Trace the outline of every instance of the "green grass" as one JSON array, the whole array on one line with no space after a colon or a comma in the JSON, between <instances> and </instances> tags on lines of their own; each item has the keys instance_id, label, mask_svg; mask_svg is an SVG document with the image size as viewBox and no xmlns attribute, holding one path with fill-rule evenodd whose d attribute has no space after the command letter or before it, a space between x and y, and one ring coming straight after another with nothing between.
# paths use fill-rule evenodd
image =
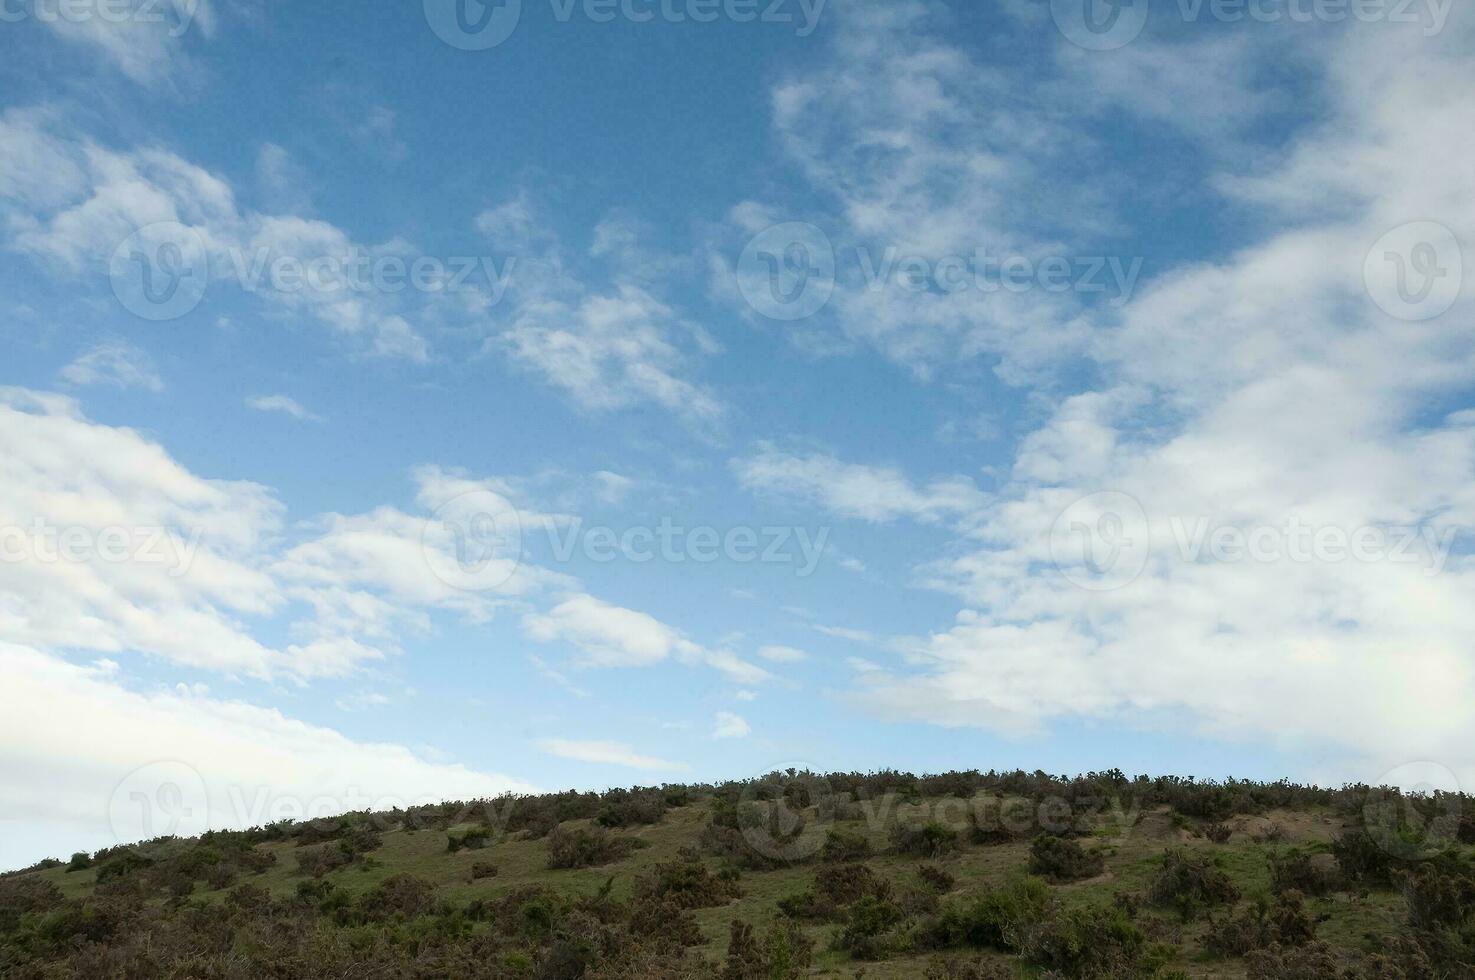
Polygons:
<instances>
[{"instance_id":1,"label":"green grass","mask_svg":"<svg viewBox=\"0 0 1475 980\"><path fill-rule=\"evenodd\" d=\"M569 895L593 895L611 879L614 898L629 897L636 879L658 863L676 860L684 848L694 846L710 810L705 802L669 810L660 824L619 831L642 839L648 846L607 867L552 871L547 868L548 840L508 836L479 849L448 853L446 831L392 829L382 833L383 845L362 861L331 873L327 879L354 893L369 890L393 874L410 873L434 882L443 898L453 902L496 898L522 886L543 885ZM1169 847L1212 856L1243 891L1242 905L1271 890L1266 854L1288 846L1321 848L1342 829L1340 821L1318 812L1280 812L1229 821L1239 828L1227 844L1214 844L1193 833L1162 809L1142 814L1133 826L1108 825L1085 843L1106 849L1106 870L1099 877L1053 888L1064 904L1109 904L1116 893L1143 893ZM715 962L724 955L731 921L761 922L776 915L778 900L809 888L816 865L809 863L766 872L743 872L741 900L694 914L708 942L703 952ZM1355 951L1398 930L1402 904L1391 893L1363 896L1340 893L1309 903L1314 913L1323 918L1318 935L1340 949ZM937 861L958 879L952 895L963 896L997 885L1028 868L1029 841L992 846L968 845ZM1204 922L1182 923L1174 913L1145 906L1139 919L1154 937L1177 948L1175 967L1198 979L1244 976L1240 962L1208 959L1200 952ZM830 948L833 925L805 926L819 946L813 976L854 977L863 966L865 978L918 977L924 972L927 957L907 957L860 965ZM888 824L863 818L834 825L867 836L875 853L866 863L898 887L913 884L920 860L889 853ZM257 845L276 854L279 861L264 874L243 876L278 896L292 895L302 880L291 842ZM95 887L95 870L71 872L56 868L37 873L57 883L69 897L82 897ZM1284 838L1272 844L1253 841L1245 828L1262 828L1268 823L1278 826ZM471 881L471 867L480 861L497 865L497 877ZM223 893L197 890L194 897L217 901ZM894 815L905 819L910 809L901 805ZM951 802L963 814L968 803L960 800ZM587 826L588 821L570 821L568 827Z\"/></svg>"}]
</instances>

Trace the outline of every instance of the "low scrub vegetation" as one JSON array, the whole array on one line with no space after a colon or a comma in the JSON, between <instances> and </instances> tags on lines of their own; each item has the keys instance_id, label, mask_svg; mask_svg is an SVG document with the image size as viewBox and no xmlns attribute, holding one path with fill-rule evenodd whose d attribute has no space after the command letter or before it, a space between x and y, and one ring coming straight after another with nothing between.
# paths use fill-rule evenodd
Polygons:
<instances>
[{"instance_id":1,"label":"low scrub vegetation","mask_svg":"<svg viewBox=\"0 0 1475 980\"><path fill-rule=\"evenodd\" d=\"M1386 803L1391 791L1137 777L1108 772L1066 779L1041 773L817 774L788 771L749 781L470 801L251 828L81 853L0 877L0 976L25 980L79 977L362 977L401 980L454 976L498 980L787 980L801 977L912 976L938 980L1087 980L1246 976L1259 980L1425 980L1475 976L1475 829L1463 798L1440 797L1441 836L1419 835L1434 804L1422 798L1403 799L1394 819L1368 820L1369 798Z\"/></svg>"}]
</instances>

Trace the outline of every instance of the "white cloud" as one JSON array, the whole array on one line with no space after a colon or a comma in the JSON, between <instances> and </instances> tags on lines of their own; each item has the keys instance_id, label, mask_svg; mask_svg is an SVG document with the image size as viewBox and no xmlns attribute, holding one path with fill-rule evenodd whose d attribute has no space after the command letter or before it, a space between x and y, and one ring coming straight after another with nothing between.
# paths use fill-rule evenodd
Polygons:
<instances>
[{"instance_id":1,"label":"white cloud","mask_svg":"<svg viewBox=\"0 0 1475 980\"><path fill-rule=\"evenodd\" d=\"M286 149L275 143L264 143L258 152L255 175L258 189L268 208L276 212L306 212L312 209L311 196L308 189L311 185L311 179L306 170L295 161Z\"/></svg>"},{"instance_id":2,"label":"white cloud","mask_svg":"<svg viewBox=\"0 0 1475 980\"><path fill-rule=\"evenodd\" d=\"M582 666L597 668L650 667L673 658L688 664L701 663L720 671L738 684L751 685L773 679L770 673L728 651L708 649L688 639L679 631L647 614L610 604L585 594L572 596L545 613L528 613L521 622L527 635L540 642L564 642L582 652Z\"/></svg>"},{"instance_id":3,"label":"white cloud","mask_svg":"<svg viewBox=\"0 0 1475 980\"><path fill-rule=\"evenodd\" d=\"M152 85L167 80L189 62L184 50L186 42L200 37L209 38L215 32L216 18L211 0L125 0L120 4L76 7L82 13L38 18L61 39L91 48L134 82Z\"/></svg>"},{"instance_id":4,"label":"white cloud","mask_svg":"<svg viewBox=\"0 0 1475 980\"><path fill-rule=\"evenodd\" d=\"M564 641L583 651L587 665L601 667L640 667L662 662L677 652L695 656L700 649L673 629L649 615L609 604L587 595L577 595L561 603L546 613L525 615L523 625L529 636L542 642Z\"/></svg>"},{"instance_id":5,"label":"white cloud","mask_svg":"<svg viewBox=\"0 0 1475 980\"><path fill-rule=\"evenodd\" d=\"M323 325L356 353L422 362L429 358L429 345L407 318L444 301L437 292L364 288L347 280L369 259L413 259L414 247L398 239L376 245L358 243L340 228L323 221L292 215L265 215L240 208L230 182L164 149L149 148L121 151L105 147L69 127L68 120L53 111L12 109L0 116L0 212L11 244L64 276L106 275L113 252L133 234L153 224L171 222L187 227L203 241L210 290L230 283L253 294L278 318L307 317ZM303 267L327 262L343 272L300 281L272 279L270 272L281 259L294 259ZM322 289L303 284L320 280Z\"/></svg>"},{"instance_id":6,"label":"white cloud","mask_svg":"<svg viewBox=\"0 0 1475 980\"><path fill-rule=\"evenodd\" d=\"M794 663L806 660L808 655L803 651L787 646L772 645L761 647L758 651L758 657L777 663Z\"/></svg>"},{"instance_id":7,"label":"white cloud","mask_svg":"<svg viewBox=\"0 0 1475 980\"><path fill-rule=\"evenodd\" d=\"M955 519L981 508L988 498L966 477L941 478L924 487L915 486L900 469L852 464L824 454L795 455L767 448L753 456L734 460L730 464L743 486L750 490L795 497L819 505L843 517L881 523L907 518L929 523Z\"/></svg>"},{"instance_id":8,"label":"white cloud","mask_svg":"<svg viewBox=\"0 0 1475 980\"><path fill-rule=\"evenodd\" d=\"M344 711L349 712L361 711L376 707L381 707L391 703L390 697L378 692L363 691L350 694L335 699L335 706Z\"/></svg>"},{"instance_id":9,"label":"white cloud","mask_svg":"<svg viewBox=\"0 0 1475 980\"><path fill-rule=\"evenodd\" d=\"M718 740L745 738L751 734L751 728L748 722L740 716L732 712L723 711L716 714L711 737Z\"/></svg>"},{"instance_id":10,"label":"white cloud","mask_svg":"<svg viewBox=\"0 0 1475 980\"><path fill-rule=\"evenodd\" d=\"M415 472L419 504L437 519L384 507L359 515L330 514L287 530L282 506L270 490L257 484L204 479L183 468L163 448L134 431L91 422L71 398L17 389L0 389L0 442L11 447L0 462L0 599L0 637L46 650L76 650L108 655L134 650L193 667L264 678L340 675L395 651L401 630L429 628L428 613L444 610L474 622L486 620L503 604L571 580L505 554L465 567L457 561L455 530L466 522L465 508L512 508L500 480L479 481L432 467ZM258 624L285 615L292 642L279 650L255 638ZM58 550L59 543L74 539L87 547ZM531 519L551 519L525 507Z\"/></svg>"},{"instance_id":11,"label":"white cloud","mask_svg":"<svg viewBox=\"0 0 1475 980\"><path fill-rule=\"evenodd\" d=\"M798 213L761 202L745 202L732 212L733 238L723 254L736 255L754 234L779 221L815 222L829 237L840 261L834 293L823 313L789 326L787 335L816 354L867 346L924 376L958 360L984 355L997 359L996 372L1013 381L1034 380L1066 354L1083 352L1091 339L1078 294L1066 291L912 289L905 276L894 272L874 283L851 259L864 246L874 271L905 258L920 257L930 264L988 249L996 262L1017 254L1037 264L1051 256L1079 254L1082 242L1114 222L1112 187L1055 175L1075 172L1090 146L1055 102L1057 95L1036 79L1028 86L963 44L945 40L958 29L946 4L901 0L880 4L850 4L835 8L828 49L770 92L775 137L810 189L835 205L823 214ZM712 292L737 304L738 269L724 256L713 260Z\"/></svg>"},{"instance_id":12,"label":"white cloud","mask_svg":"<svg viewBox=\"0 0 1475 980\"><path fill-rule=\"evenodd\" d=\"M317 815L449 799L468 800L512 792L535 792L535 788L521 780L425 761L398 744L355 742L334 731L289 718L276 710L189 693L130 691L97 673L21 645L0 642L0 669L7 679L0 692L0 866L16 867L49 855L124 843L170 830L156 823L149 834L134 793L156 800L163 784L174 783L184 795L180 801L189 813L179 831L195 834L205 826L242 828L289 816Z\"/></svg>"},{"instance_id":13,"label":"white cloud","mask_svg":"<svg viewBox=\"0 0 1475 980\"><path fill-rule=\"evenodd\" d=\"M516 276L508 293L507 313L499 331L485 342L484 352L501 355L565 392L581 409L597 412L621 410L649 403L676 414L698 432L710 431L722 421L726 410L710 391L687 378L699 358L716 353L720 348L705 329L683 317L656 293L665 268L640 259L630 268L618 268L606 285L597 286L577 271L551 227L525 192L479 215L476 227L498 248L517 255ZM610 224L596 244L596 254L609 244Z\"/></svg>"},{"instance_id":14,"label":"white cloud","mask_svg":"<svg viewBox=\"0 0 1475 980\"><path fill-rule=\"evenodd\" d=\"M247 406L258 411L283 413L303 421L322 421L321 417L309 411L294 399L288 396L277 394L278 395L255 396L248 398L246 402Z\"/></svg>"},{"instance_id":15,"label":"white cloud","mask_svg":"<svg viewBox=\"0 0 1475 980\"><path fill-rule=\"evenodd\" d=\"M101 342L87 350L61 370L61 378L77 386L104 385L125 389L140 388L154 392L163 391L164 384L151 360L144 351L126 342L114 340Z\"/></svg>"},{"instance_id":16,"label":"white cloud","mask_svg":"<svg viewBox=\"0 0 1475 980\"><path fill-rule=\"evenodd\" d=\"M671 309L648 292L633 286L624 286L609 294L588 296L575 304L552 300L523 304L510 328L499 340L514 361L541 375L545 381L566 391L580 406L597 411L619 410L647 400L704 426L714 424L723 415L719 403L703 389L677 376L688 358L672 341L672 333L694 329L679 322Z\"/></svg>"},{"instance_id":17,"label":"white cloud","mask_svg":"<svg viewBox=\"0 0 1475 980\"><path fill-rule=\"evenodd\" d=\"M1418 527L1436 536L1467 534L1475 519L1475 417L1431 411L1475 382L1475 296L1467 264L1464 290L1451 312L1429 324L1393 320L1370 301L1362 274L1370 251L1388 229L1435 214L1465 242L1475 233L1475 207L1458 176L1440 163L1475 150L1475 107L1457 95L1475 84L1469 27L1429 40L1391 25L1345 32L1323 55L1330 118L1297 137L1273 183L1228 177L1219 184L1254 205L1270 229L1260 241L1216 262L1182 267L1157 277L1093 343L1101 384L1061 401L1041 427L1023 441L1005 487L973 516L967 552L936 561L929 579L968 603L956 622L910 650L905 670L871 670L858 687L861 701L891 715L1026 734L1079 718L1169 725L1216 737L1268 742L1312 752L1341 777L1374 780L1397 764L1428 758L1474 780L1475 666L1468 643L1475 621L1467 600L1475 575L1466 544L1441 565L1425 545L1415 545L1407 561L1354 558L1195 560L1179 544L1184 526L1282 529L1290 523L1349 534L1360 528ZM1136 581L1108 590L1080 589L1055 566L1083 575L1083 564L1050 548L1057 519L1082 498L1108 490L1139 501L1146 525L1125 530L1148 547ZM1086 521L1087 541L1103 547L1109 528Z\"/></svg>"},{"instance_id":18,"label":"white cloud","mask_svg":"<svg viewBox=\"0 0 1475 980\"><path fill-rule=\"evenodd\" d=\"M542 751L559 758L599 765L610 765L647 771L663 771L672 772L683 771L688 768L685 764L639 754L626 744L607 741L584 741L560 739L546 739L537 743Z\"/></svg>"}]
</instances>

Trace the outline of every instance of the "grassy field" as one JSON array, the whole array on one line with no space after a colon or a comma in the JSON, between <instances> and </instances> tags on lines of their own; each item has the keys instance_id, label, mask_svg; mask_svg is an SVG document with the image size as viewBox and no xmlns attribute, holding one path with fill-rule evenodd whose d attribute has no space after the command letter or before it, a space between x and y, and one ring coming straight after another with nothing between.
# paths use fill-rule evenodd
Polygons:
<instances>
[{"instance_id":1,"label":"grassy field","mask_svg":"<svg viewBox=\"0 0 1475 980\"><path fill-rule=\"evenodd\" d=\"M1217 825L1228 830L1228 838L1217 844L1204 835L1205 822L1187 819L1161 804L1129 814L1099 813L1080 843L1105 858L1101 873L1049 887L1060 907L1107 906L1132 896L1133 921L1151 941L1172 950L1165 971L1197 978L1246 977L1243 959L1208 955L1204 940L1211 923L1250 908L1257 899L1273 897L1269 857L1292 849L1325 856L1332 841L1356 823L1324 806L1231 815ZM339 903L372 892L394 876L410 874L431 884L438 900L457 905L481 900L492 902L537 886L571 898L605 895L614 902L629 902L637 893L637 882L661 865L697 860L715 872L728 862L703 850L702 836L713 811L712 799L699 795L661 812L658 823L621 828L615 833L644 843L625 857L600 866L550 870L550 838L525 831L493 833L486 846L450 852L449 837L486 824L478 819L420 830L397 825L381 828L376 847L320 877L340 893ZM857 814L853 807L831 821L814 809L802 812L808 829L863 836L871 852L862 861L897 894L916 891L920 864L943 867L954 879L937 901L944 906L995 890L1030 872L1032 835L1027 833L1003 843L980 844L959 833L957 845L928 860L896 852L891 832L898 823L919 827L930 819L957 822L999 800L984 793L971 799L944 797L890 804ZM738 882L742 897L713 907L691 909L704 943L692 949L719 976L734 919L758 925L781 917L780 901L810 889L823 862L806 853L806 860L768 870L742 869ZM1404 929L1405 902L1391 889L1341 887L1305 901L1317 934L1350 966ZM1227 874L1241 893L1237 901L1192 918L1141 899L1150 890L1169 849L1204 858ZM804 975L822 977L908 978L925 976L946 954L902 950L878 960L860 960L836 946L840 922L802 921L801 928L814 942L814 956ZM284 903L297 897L304 882L319 880L298 868L299 842L286 838L251 845L277 858L264 872L239 875L213 889L202 880L187 894L189 903L218 904L244 881L260 887ZM31 872L28 877L54 884L67 899L86 899L96 891L100 863L76 871L57 866ZM973 948L967 957L1010 964L1019 976L1036 976L1040 970L1002 952ZM562 822L560 832L593 828L590 818ZM476 863L494 864L496 876L472 880ZM158 895L145 898L161 905L170 900Z\"/></svg>"}]
</instances>

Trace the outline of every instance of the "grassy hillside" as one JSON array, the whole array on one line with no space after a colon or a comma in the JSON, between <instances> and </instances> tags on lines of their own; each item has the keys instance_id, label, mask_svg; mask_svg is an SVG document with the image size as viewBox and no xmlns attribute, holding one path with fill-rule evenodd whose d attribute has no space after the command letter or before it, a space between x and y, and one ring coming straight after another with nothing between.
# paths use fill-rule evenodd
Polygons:
<instances>
[{"instance_id":1,"label":"grassy hillside","mask_svg":"<svg viewBox=\"0 0 1475 980\"><path fill-rule=\"evenodd\" d=\"M0 973L7 977L562 977L887 978L1117 977L1400 978L1475 976L1475 874L1468 860L1475 829L1464 796L1415 797L1355 786L1333 791L1284 784L1208 784L1107 774L1068 780L1037 774L788 774L742 783L481 801L163 840L40 866L0 878Z\"/></svg>"}]
</instances>

